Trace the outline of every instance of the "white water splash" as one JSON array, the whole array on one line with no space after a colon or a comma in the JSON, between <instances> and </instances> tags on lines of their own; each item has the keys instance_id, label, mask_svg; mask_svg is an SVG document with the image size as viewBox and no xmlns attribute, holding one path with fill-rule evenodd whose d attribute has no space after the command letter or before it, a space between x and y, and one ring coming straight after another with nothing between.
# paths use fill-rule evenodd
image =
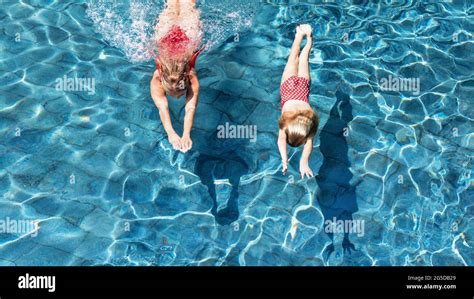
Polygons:
<instances>
[{"instance_id":1,"label":"white water splash","mask_svg":"<svg viewBox=\"0 0 474 299\"><path fill-rule=\"evenodd\" d=\"M110 43L110 45L121 49L130 61L135 62L147 61L153 58L151 43L153 35L156 18L163 7L162 1L153 1L133 0L128 3L124 1L100 0L90 0L88 3L87 14L94 24L95 30L102 35L104 39Z\"/></svg>"},{"instance_id":2,"label":"white water splash","mask_svg":"<svg viewBox=\"0 0 474 299\"><path fill-rule=\"evenodd\" d=\"M205 33L204 41L208 50L217 47L230 37L236 37L237 34L246 30L252 26L253 19L259 7L259 0L248 0L244 1L238 0L229 0L225 1L219 0L205 0L201 2L198 0L199 6L202 12L202 20Z\"/></svg>"},{"instance_id":3,"label":"white water splash","mask_svg":"<svg viewBox=\"0 0 474 299\"><path fill-rule=\"evenodd\" d=\"M153 41L154 31L157 19L164 6L164 0L132 0L128 2L109 0L88 0L87 14L94 24L95 29L109 44L122 50L127 58L132 62L141 62L151 60L154 56ZM229 0L225 1L219 0L197 0L197 6L201 11L204 34L203 44L208 51L219 46L226 40L247 29L252 25L253 18L257 10L259 1L255 0L242 1L238 0Z\"/></svg>"}]
</instances>

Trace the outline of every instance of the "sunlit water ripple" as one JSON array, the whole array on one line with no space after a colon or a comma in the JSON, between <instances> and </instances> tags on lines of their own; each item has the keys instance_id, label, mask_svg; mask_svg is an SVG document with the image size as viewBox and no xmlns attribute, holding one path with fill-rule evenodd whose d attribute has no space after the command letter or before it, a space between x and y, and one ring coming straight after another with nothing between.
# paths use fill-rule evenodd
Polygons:
<instances>
[{"instance_id":1,"label":"sunlit water ripple","mask_svg":"<svg viewBox=\"0 0 474 299\"><path fill-rule=\"evenodd\" d=\"M417 1L394 1L392 5L290 4L283 1L265 1L257 9L239 6L237 0L216 10L212 0L205 0L202 10L209 48L198 60L201 94L193 131L194 150L184 155L171 150L148 89L154 66L147 49L157 13L162 9L162 1L131 1L129 5L103 6L104 1L1 1L0 14L0 218L40 220L38 235L0 233L0 265L441 265L473 265L474 142L473 7L467 4L422 4ZM310 164L318 179L300 180L298 174L299 151L292 150L288 176L282 176L276 143L277 123L279 116L279 83L296 24L308 22L314 27L314 45L311 61L311 103L319 112L322 121ZM334 235L334 252L329 254L332 242L324 230L324 220L331 216L364 221L364 235L351 234L347 244L341 234ZM216 138L216 126L224 123L258 125L258 141ZM63 76L96 79L95 93L56 91L55 80ZM389 77L420 78L420 94L380 90L380 79ZM183 100L172 100L169 107L177 130L182 131Z\"/></svg>"}]
</instances>

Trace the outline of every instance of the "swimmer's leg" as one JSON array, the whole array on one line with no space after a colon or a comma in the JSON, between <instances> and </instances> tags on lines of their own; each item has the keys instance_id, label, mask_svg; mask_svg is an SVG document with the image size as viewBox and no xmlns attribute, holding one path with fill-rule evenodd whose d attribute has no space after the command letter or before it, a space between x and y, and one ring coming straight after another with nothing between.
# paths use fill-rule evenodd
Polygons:
<instances>
[{"instance_id":1,"label":"swimmer's leg","mask_svg":"<svg viewBox=\"0 0 474 299\"><path fill-rule=\"evenodd\" d=\"M290 52L287 63L284 70L280 84L283 84L286 80L292 76L297 76L298 74L299 54L300 50L300 46L304 35L301 31L298 26L296 30L296 32L294 40Z\"/></svg>"},{"instance_id":2,"label":"swimmer's leg","mask_svg":"<svg viewBox=\"0 0 474 299\"><path fill-rule=\"evenodd\" d=\"M181 12L186 14L186 12L195 8L196 0L168 0L167 3L167 8L168 8L173 11L173 13L177 15L175 16L180 16Z\"/></svg>"},{"instance_id":3,"label":"swimmer's leg","mask_svg":"<svg viewBox=\"0 0 474 299\"><path fill-rule=\"evenodd\" d=\"M185 31L186 35L195 43L190 49L192 51L187 55L192 55L196 48L200 47L203 36L202 27L201 17L199 9L196 6L196 0L180 0L180 11L181 9L180 19L179 23L181 28Z\"/></svg>"},{"instance_id":4,"label":"swimmer's leg","mask_svg":"<svg viewBox=\"0 0 474 299\"><path fill-rule=\"evenodd\" d=\"M167 0L166 4L166 8L173 16L178 17L179 17L180 11L180 0Z\"/></svg>"},{"instance_id":5,"label":"swimmer's leg","mask_svg":"<svg viewBox=\"0 0 474 299\"><path fill-rule=\"evenodd\" d=\"M179 17L179 0L167 0L165 4L164 8L160 14L155 28L155 40L159 40L168 33L171 28L176 22Z\"/></svg>"},{"instance_id":6,"label":"swimmer's leg","mask_svg":"<svg viewBox=\"0 0 474 299\"><path fill-rule=\"evenodd\" d=\"M179 0L167 0L166 3L166 9L175 12L179 12Z\"/></svg>"},{"instance_id":7,"label":"swimmer's leg","mask_svg":"<svg viewBox=\"0 0 474 299\"><path fill-rule=\"evenodd\" d=\"M304 47L301 51L299 58L298 71L298 77L302 77L308 80L310 80L309 67L309 56L311 51L312 45L312 38L311 34L307 34L306 37L306 43Z\"/></svg>"}]
</instances>

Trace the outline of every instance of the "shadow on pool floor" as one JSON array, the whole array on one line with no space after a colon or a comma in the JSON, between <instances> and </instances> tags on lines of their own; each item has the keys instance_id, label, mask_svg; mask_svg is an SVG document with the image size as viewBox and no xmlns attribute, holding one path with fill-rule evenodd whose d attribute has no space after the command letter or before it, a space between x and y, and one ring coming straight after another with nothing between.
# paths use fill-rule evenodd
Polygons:
<instances>
[{"instance_id":1,"label":"shadow on pool floor","mask_svg":"<svg viewBox=\"0 0 474 299\"><path fill-rule=\"evenodd\" d=\"M333 221L333 219L345 221L347 220L351 221L353 213L359 209L356 200L356 188L349 183L353 176L350 170L350 162L348 158L348 146L344 134L349 122L353 120L352 109L349 96L338 90L336 93L337 100L330 112L329 119L320 134L320 150L324 158L323 163L316 178L319 187L319 191L317 195L318 201L326 223L327 220ZM349 240L349 234L346 230L342 245L345 252L349 253L356 248ZM328 258L334 250L334 243L332 243L324 249L324 255ZM333 241L334 234L331 232L327 232L328 237Z\"/></svg>"},{"instance_id":2,"label":"shadow on pool floor","mask_svg":"<svg viewBox=\"0 0 474 299\"><path fill-rule=\"evenodd\" d=\"M249 171L248 165L243 158L238 155L239 151L244 149L239 147L240 142L232 142L233 147L228 145L228 141L224 141L214 138L208 145L213 149L209 151L214 154L205 154L201 153L197 159L195 166L195 172L200 178L202 183L207 186L210 195L213 201L213 205L211 212L215 217L218 224L223 225L227 225L235 221L239 218L239 214L238 203L240 178ZM223 204L219 204L218 199L218 192L216 192L216 180L227 180L231 189L229 193L227 201ZM213 134L215 137L217 134Z\"/></svg>"}]
</instances>

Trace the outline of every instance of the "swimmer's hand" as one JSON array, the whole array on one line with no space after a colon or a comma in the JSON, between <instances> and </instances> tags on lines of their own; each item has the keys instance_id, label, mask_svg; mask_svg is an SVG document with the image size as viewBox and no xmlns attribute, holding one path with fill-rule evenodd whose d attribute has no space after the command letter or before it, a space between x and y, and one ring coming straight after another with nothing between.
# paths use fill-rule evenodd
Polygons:
<instances>
[{"instance_id":1,"label":"swimmer's hand","mask_svg":"<svg viewBox=\"0 0 474 299\"><path fill-rule=\"evenodd\" d=\"M300 173L303 180L305 176L306 175L308 179L309 178L314 176L313 173L308 164L308 162L301 161L300 164Z\"/></svg>"},{"instance_id":2,"label":"swimmer's hand","mask_svg":"<svg viewBox=\"0 0 474 299\"><path fill-rule=\"evenodd\" d=\"M173 147L174 150L181 150L182 146L181 141L181 139L178 134L174 133L170 134L168 134L168 140Z\"/></svg>"},{"instance_id":3,"label":"swimmer's hand","mask_svg":"<svg viewBox=\"0 0 474 299\"><path fill-rule=\"evenodd\" d=\"M184 154L185 153L192 148L192 141L189 135L185 134L181 139L181 150Z\"/></svg>"},{"instance_id":4,"label":"swimmer's hand","mask_svg":"<svg viewBox=\"0 0 474 299\"><path fill-rule=\"evenodd\" d=\"M285 175L286 175L287 170L288 166L288 162L286 161L282 161L282 174Z\"/></svg>"}]
</instances>

